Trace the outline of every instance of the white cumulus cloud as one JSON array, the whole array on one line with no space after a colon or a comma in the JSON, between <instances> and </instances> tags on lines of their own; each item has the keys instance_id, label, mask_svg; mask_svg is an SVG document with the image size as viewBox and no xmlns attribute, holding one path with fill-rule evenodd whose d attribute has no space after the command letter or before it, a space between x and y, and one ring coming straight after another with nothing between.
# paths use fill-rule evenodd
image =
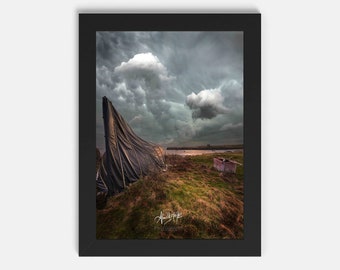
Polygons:
<instances>
[{"instance_id":1,"label":"white cumulus cloud","mask_svg":"<svg viewBox=\"0 0 340 270\"><path fill-rule=\"evenodd\" d=\"M126 62L122 62L119 66L114 69L118 73L127 75L134 75L135 77L148 75L152 74L158 77L159 80L167 80L172 78L168 76L168 72L166 68L160 61L158 57L149 52L150 53L143 53L137 54Z\"/></svg>"},{"instance_id":2,"label":"white cumulus cloud","mask_svg":"<svg viewBox=\"0 0 340 270\"><path fill-rule=\"evenodd\" d=\"M219 88L211 89L203 90L196 94L192 92L186 99L186 103L192 111L192 115L193 119L201 118L202 119L211 119L215 117L219 114L225 114L229 112L229 109L223 105L224 97L223 97Z\"/></svg>"}]
</instances>

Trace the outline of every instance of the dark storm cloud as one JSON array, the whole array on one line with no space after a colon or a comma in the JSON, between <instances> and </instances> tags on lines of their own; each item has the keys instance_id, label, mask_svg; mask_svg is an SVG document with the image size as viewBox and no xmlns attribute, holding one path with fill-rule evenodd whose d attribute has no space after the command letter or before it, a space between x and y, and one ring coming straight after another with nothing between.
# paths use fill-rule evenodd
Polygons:
<instances>
[{"instance_id":1,"label":"dark storm cloud","mask_svg":"<svg viewBox=\"0 0 340 270\"><path fill-rule=\"evenodd\" d=\"M97 44L96 65L97 79L96 83L97 97L97 145L103 149L103 127L101 113L101 98L105 95L111 100L113 104L137 133L145 139L164 144L182 145L214 143L215 140L221 143L242 143L243 101L243 34L239 32L97 32L96 40Z\"/></svg>"}]
</instances>

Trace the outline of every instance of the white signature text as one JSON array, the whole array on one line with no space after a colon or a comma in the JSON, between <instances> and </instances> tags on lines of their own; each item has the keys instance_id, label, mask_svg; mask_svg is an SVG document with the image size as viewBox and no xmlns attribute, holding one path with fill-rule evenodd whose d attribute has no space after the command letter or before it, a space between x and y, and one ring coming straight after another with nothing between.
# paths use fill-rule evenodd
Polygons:
<instances>
[{"instance_id":1,"label":"white signature text","mask_svg":"<svg viewBox=\"0 0 340 270\"><path fill-rule=\"evenodd\" d=\"M164 225L172 221L175 223L177 223L179 219L183 217L181 212L176 211L178 212L170 212L172 211L165 213L167 214L163 214L163 211L161 211L159 216L157 216L153 219L157 222L156 223L160 222L160 224Z\"/></svg>"}]
</instances>

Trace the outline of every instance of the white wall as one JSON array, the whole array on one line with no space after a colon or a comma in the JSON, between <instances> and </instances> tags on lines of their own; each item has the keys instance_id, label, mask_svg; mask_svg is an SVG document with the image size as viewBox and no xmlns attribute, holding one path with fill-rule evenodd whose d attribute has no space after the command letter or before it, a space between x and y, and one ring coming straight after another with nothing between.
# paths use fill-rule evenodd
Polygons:
<instances>
[{"instance_id":1,"label":"white wall","mask_svg":"<svg viewBox=\"0 0 340 270\"><path fill-rule=\"evenodd\" d=\"M337 1L216 1L140 1L38 1L2 1L0 19L0 77L1 169L0 210L1 220L0 241L0 269L98 269L102 267L113 270L127 265L134 268L172 269L185 263L191 269L210 269L212 265L226 269L319 269L339 269L339 182L339 105L340 19ZM199 11L244 11L256 9L262 13L262 118L263 124L262 195L262 258L79 258L77 254L77 142L78 79L77 66L77 11L103 10L108 11L146 11L150 10Z\"/></svg>"}]
</instances>

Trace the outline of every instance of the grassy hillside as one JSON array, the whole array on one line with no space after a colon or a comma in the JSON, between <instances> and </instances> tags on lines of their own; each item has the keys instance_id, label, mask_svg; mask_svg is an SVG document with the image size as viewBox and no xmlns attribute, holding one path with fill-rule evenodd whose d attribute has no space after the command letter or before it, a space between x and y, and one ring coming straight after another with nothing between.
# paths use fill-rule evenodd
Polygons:
<instances>
[{"instance_id":1,"label":"grassy hillside","mask_svg":"<svg viewBox=\"0 0 340 270\"><path fill-rule=\"evenodd\" d=\"M214 169L212 160L216 153L198 156L167 156L166 161L168 168L166 172L154 173L129 186L126 191L116 196L109 198L105 208L97 211L97 239L182 239L186 238L197 239L243 239L243 166L238 166L236 174L222 174ZM161 211L165 214L180 212L182 216L177 221L173 220L164 225L160 224L155 217L160 215ZM219 156L243 163L243 152L219 154Z\"/></svg>"}]
</instances>

